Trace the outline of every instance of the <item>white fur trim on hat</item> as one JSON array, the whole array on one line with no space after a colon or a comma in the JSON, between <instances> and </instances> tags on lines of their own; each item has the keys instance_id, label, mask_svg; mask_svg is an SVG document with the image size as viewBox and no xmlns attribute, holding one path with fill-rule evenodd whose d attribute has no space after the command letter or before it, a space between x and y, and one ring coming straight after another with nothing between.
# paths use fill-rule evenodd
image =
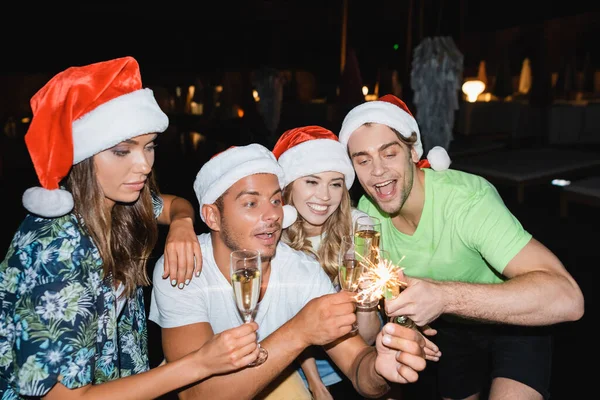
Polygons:
<instances>
[{"instance_id":1,"label":"white fur trim on hat","mask_svg":"<svg viewBox=\"0 0 600 400\"><path fill-rule=\"evenodd\" d=\"M429 151L427 155L427 159L432 169L436 171L440 171L447 170L451 163L451 161L447 152L443 147L439 146L435 146Z\"/></svg>"},{"instance_id":2,"label":"white fur trim on hat","mask_svg":"<svg viewBox=\"0 0 600 400\"><path fill-rule=\"evenodd\" d=\"M284 215L282 225L282 229L284 229L292 225L297 219L298 213L295 207L294 207L290 205L284 205L283 207L283 211Z\"/></svg>"},{"instance_id":3,"label":"white fur trim on hat","mask_svg":"<svg viewBox=\"0 0 600 400\"><path fill-rule=\"evenodd\" d=\"M404 137L409 139L414 131L417 136L417 140L413 146L419 158L423 155L423 151L419 128L415 119L409 114L396 105L383 101L368 101L352 109L343 120L339 135L339 141L346 147L352 133L361 126L366 123L374 123L386 125L398 131Z\"/></svg>"},{"instance_id":4,"label":"white fur trim on hat","mask_svg":"<svg viewBox=\"0 0 600 400\"><path fill-rule=\"evenodd\" d=\"M244 146L233 147L217 155L204 164L198 173L193 186L198 200L201 219L205 222L202 213L203 204L212 204L236 182L248 176L260 173L269 173L277 176L280 187L283 189L284 177L284 172L271 151L259 144L252 144ZM284 222L286 222L285 207L284 209ZM291 215L287 219L288 223Z\"/></svg>"},{"instance_id":5,"label":"white fur trim on hat","mask_svg":"<svg viewBox=\"0 0 600 400\"><path fill-rule=\"evenodd\" d=\"M65 190L59 189L50 190L40 187L31 187L26 190L22 197L22 202L25 208L32 213L44 217L51 218L63 216L72 210L74 203L71 193Z\"/></svg>"},{"instance_id":6,"label":"white fur trim on hat","mask_svg":"<svg viewBox=\"0 0 600 400\"><path fill-rule=\"evenodd\" d=\"M73 122L73 137L74 165L125 140L144 134L164 132L168 128L169 121L167 116L158 105L151 89L142 89L120 96L102 104Z\"/></svg>"},{"instance_id":7,"label":"white fur trim on hat","mask_svg":"<svg viewBox=\"0 0 600 400\"><path fill-rule=\"evenodd\" d=\"M336 140L328 139L315 139L300 143L290 148L280 155L278 161L284 170L285 176L284 187L301 177L313 174L330 171L338 172L344 175L346 187L350 189L353 184L355 177L354 169L346 150L344 146Z\"/></svg>"}]
</instances>

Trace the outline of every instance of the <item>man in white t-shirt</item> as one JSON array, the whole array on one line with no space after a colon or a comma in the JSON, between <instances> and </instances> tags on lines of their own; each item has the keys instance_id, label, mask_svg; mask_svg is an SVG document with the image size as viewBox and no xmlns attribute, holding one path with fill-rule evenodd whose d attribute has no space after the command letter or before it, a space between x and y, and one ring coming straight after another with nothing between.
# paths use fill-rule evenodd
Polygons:
<instances>
[{"instance_id":1,"label":"man in white t-shirt","mask_svg":"<svg viewBox=\"0 0 600 400\"><path fill-rule=\"evenodd\" d=\"M169 282L162 279L162 257L156 265L153 280L154 285L149 318L162 327L162 343L167 362L171 362L200 347L218 333L243 323L236 307L230 282L229 259L231 251L242 249L257 249L262 255L262 284L255 322L259 324L258 339L262 347L269 352L264 364L204 380L180 393L181 398L249 399L264 395L263 390L273 381L277 379L305 348L311 345L324 345L331 358L349 378L364 397L378 397L390 390L387 381L402 383L414 382L425 365L423 337L416 331L389 323L379 335L375 347L368 346L359 335L348 335L355 320L353 296L346 292L335 293L329 279L316 261L280 242L281 230L292 223L295 216L284 218L285 211L294 210L282 205L281 184L283 180L283 171L269 150L257 144L231 148L215 156L201 168L194 184L203 220L212 232L199 236L203 254L202 274L182 289L171 286Z\"/></svg>"}]
</instances>

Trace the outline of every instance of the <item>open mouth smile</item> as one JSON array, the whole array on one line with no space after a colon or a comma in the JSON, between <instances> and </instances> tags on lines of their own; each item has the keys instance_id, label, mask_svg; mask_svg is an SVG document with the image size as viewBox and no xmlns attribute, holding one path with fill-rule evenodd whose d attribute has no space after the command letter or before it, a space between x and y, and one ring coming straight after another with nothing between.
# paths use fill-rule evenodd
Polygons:
<instances>
[{"instance_id":1,"label":"open mouth smile","mask_svg":"<svg viewBox=\"0 0 600 400\"><path fill-rule=\"evenodd\" d=\"M313 203L306 203L307 206L313 213L321 215L326 214L329 207L328 205L324 205Z\"/></svg>"},{"instance_id":2,"label":"open mouth smile","mask_svg":"<svg viewBox=\"0 0 600 400\"><path fill-rule=\"evenodd\" d=\"M392 179L383 182L374 184L373 186L377 195L382 198L391 197L395 192L396 186L396 182L398 182L394 179Z\"/></svg>"}]
</instances>

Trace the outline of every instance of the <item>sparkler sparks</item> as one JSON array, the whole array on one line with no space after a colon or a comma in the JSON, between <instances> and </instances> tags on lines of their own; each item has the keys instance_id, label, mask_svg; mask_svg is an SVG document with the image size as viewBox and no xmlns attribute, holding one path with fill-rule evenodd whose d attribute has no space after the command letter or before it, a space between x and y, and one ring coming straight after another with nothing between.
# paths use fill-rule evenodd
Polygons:
<instances>
[{"instance_id":1,"label":"sparkler sparks","mask_svg":"<svg viewBox=\"0 0 600 400\"><path fill-rule=\"evenodd\" d=\"M387 299L391 299L399 294L401 286L407 287L407 283L400 280L398 272L405 269L394 264L389 260L380 258L379 248L371 252L376 254L375 261L361 255L357 254L364 266L364 270L359 280L359 287L361 288L358 293L356 299L358 303L377 301L383 297ZM406 257L403 256L400 262Z\"/></svg>"}]
</instances>

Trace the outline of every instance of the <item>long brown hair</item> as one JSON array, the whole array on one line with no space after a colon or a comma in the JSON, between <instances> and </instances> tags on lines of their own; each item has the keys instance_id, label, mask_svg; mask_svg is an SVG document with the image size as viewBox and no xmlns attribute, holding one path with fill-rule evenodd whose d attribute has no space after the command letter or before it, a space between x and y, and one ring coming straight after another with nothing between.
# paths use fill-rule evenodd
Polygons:
<instances>
[{"instance_id":1,"label":"long brown hair","mask_svg":"<svg viewBox=\"0 0 600 400\"><path fill-rule=\"evenodd\" d=\"M137 286L150 285L146 270L146 263L156 243L158 236L158 229L156 219L154 215L151 192L159 194L155 179L150 174L138 200L130 204L115 203L110 214L106 213L104 193L97 179L93 156L73 166L64 183L67 190L72 193L74 201L74 212L84 221L84 229L89 233L98 249L103 262L104 277L111 273L115 280L121 281L125 287L124 295L129 296L133 294Z\"/></svg>"},{"instance_id":2,"label":"long brown hair","mask_svg":"<svg viewBox=\"0 0 600 400\"><path fill-rule=\"evenodd\" d=\"M322 232L325 233L318 251L315 252L303 229L304 219L299 213L296 222L286 229L283 234L282 238L286 244L295 249L315 255L324 270L330 278L332 282L337 279L338 269L338 255L340 250L342 237L352 233L351 201L349 193L344 182L342 199L338 208L327 220L322 227ZM283 194L285 204L294 205L292 195L292 187L296 180L285 188Z\"/></svg>"}]
</instances>

